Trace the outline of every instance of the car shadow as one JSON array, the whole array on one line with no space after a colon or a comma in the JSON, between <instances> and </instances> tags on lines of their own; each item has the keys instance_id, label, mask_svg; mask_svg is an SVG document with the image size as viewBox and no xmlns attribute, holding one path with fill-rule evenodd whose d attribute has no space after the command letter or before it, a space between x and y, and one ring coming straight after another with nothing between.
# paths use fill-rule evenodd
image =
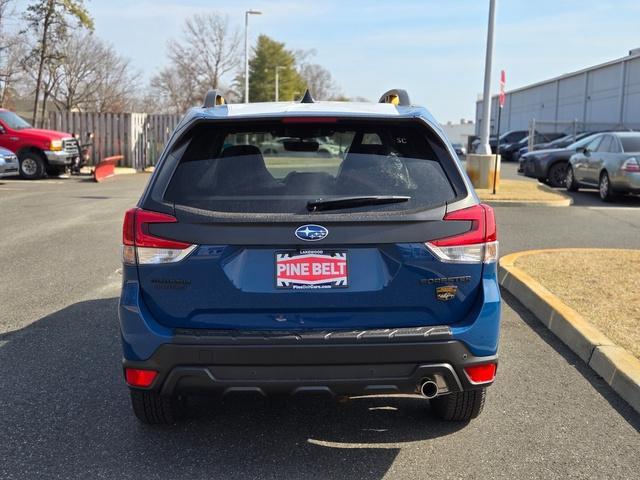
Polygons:
<instances>
[{"instance_id":1,"label":"car shadow","mask_svg":"<svg viewBox=\"0 0 640 480\"><path fill-rule=\"evenodd\" d=\"M503 301L517 313L536 334L560 355L582 375L593 387L636 431L640 432L640 415L628 404L596 373L579 357L525 307L518 299L505 289L501 287L501 294Z\"/></svg>"},{"instance_id":2,"label":"car shadow","mask_svg":"<svg viewBox=\"0 0 640 480\"><path fill-rule=\"evenodd\" d=\"M0 335L0 459L0 476L31 478L85 478L89 477L142 478L382 478L393 463L403 443L450 435L466 425L438 421L430 416L428 402L416 396L381 396L344 399L227 397L223 399L198 398L191 400L188 419L172 426L152 427L139 424L131 412L127 390L123 383L116 298L80 302L45 317L21 330ZM425 466L429 463L430 452L424 452Z\"/></svg>"}]
</instances>

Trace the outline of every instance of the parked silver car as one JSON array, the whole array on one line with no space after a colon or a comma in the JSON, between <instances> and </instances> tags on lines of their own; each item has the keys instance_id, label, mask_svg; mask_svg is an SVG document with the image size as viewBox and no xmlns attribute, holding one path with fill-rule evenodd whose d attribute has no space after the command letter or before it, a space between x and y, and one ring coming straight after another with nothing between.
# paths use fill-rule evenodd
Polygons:
<instances>
[{"instance_id":1,"label":"parked silver car","mask_svg":"<svg viewBox=\"0 0 640 480\"><path fill-rule=\"evenodd\" d=\"M586 146L577 150L575 154L570 157L569 164L566 174L566 188L570 191L576 191L581 187L595 187L599 189L600 198L604 201L610 201L616 194L631 193L640 193L640 132L606 132L595 136Z\"/></svg>"},{"instance_id":2,"label":"parked silver car","mask_svg":"<svg viewBox=\"0 0 640 480\"><path fill-rule=\"evenodd\" d=\"M5 148L0 147L0 178L7 176L19 174L19 164L17 156L12 152Z\"/></svg>"}]
</instances>

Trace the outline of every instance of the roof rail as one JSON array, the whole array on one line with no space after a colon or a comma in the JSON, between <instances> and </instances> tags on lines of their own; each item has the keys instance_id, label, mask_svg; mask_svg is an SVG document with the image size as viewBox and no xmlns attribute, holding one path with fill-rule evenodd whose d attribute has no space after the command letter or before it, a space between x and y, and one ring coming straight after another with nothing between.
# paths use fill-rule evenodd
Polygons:
<instances>
[{"instance_id":1,"label":"roof rail","mask_svg":"<svg viewBox=\"0 0 640 480\"><path fill-rule=\"evenodd\" d=\"M308 88L306 90L303 97L300 102L301 103L315 103L315 101L312 96Z\"/></svg>"},{"instance_id":2,"label":"roof rail","mask_svg":"<svg viewBox=\"0 0 640 480\"><path fill-rule=\"evenodd\" d=\"M207 93L204 100L203 108L211 108L217 106L226 104L224 97L215 90L211 89Z\"/></svg>"},{"instance_id":3,"label":"roof rail","mask_svg":"<svg viewBox=\"0 0 640 480\"><path fill-rule=\"evenodd\" d=\"M379 99L379 103L390 103L397 106L407 106L411 105L411 103L407 91L402 89L393 89L384 93Z\"/></svg>"}]
</instances>

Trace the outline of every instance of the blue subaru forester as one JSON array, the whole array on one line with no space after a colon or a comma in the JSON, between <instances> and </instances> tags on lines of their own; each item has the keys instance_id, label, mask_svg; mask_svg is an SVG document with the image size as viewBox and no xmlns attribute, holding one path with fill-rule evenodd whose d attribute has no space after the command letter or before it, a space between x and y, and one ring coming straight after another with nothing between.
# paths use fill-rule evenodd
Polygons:
<instances>
[{"instance_id":1,"label":"blue subaru forester","mask_svg":"<svg viewBox=\"0 0 640 480\"><path fill-rule=\"evenodd\" d=\"M483 408L486 389L495 379L499 333L500 299L496 268L498 245L493 209L480 203L443 130L424 108L411 105L405 90L390 90L377 103L315 102L308 92L300 102L227 105L215 90L208 93L203 107L189 110L174 132L137 206L126 213L123 230L123 283L119 309L124 357L124 373L136 415L143 423L174 423L190 395L254 392L265 394L327 393L332 395L417 394L427 398L435 417L464 422L476 417Z\"/></svg>"}]
</instances>

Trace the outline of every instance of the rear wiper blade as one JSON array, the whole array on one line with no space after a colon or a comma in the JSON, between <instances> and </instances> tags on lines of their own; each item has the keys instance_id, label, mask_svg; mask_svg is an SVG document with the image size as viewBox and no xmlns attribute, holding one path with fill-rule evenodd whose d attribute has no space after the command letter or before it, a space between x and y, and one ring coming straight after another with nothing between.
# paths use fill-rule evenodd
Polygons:
<instances>
[{"instance_id":1,"label":"rear wiper blade","mask_svg":"<svg viewBox=\"0 0 640 480\"><path fill-rule=\"evenodd\" d=\"M341 209L346 208L354 208L362 206L401 203L409 201L412 197L408 196L377 195L375 196L361 196L343 197L324 200L325 199L320 199L309 201L307 204L307 210L312 212Z\"/></svg>"}]
</instances>

